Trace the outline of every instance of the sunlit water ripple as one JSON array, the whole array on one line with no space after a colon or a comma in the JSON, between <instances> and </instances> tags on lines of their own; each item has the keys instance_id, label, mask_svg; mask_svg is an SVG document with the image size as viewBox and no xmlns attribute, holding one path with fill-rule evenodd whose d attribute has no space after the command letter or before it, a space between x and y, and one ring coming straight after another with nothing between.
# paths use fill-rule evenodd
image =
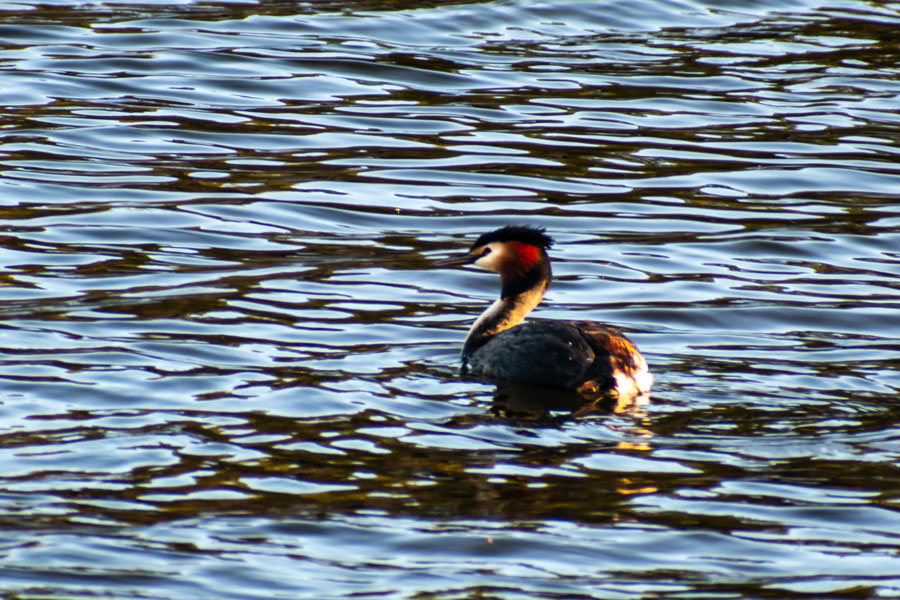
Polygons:
<instances>
[{"instance_id":1,"label":"sunlit water ripple","mask_svg":"<svg viewBox=\"0 0 900 600\"><path fill-rule=\"evenodd\" d=\"M213 2L0 3L0 211L0 352L0 593L18 598L666 598L900 597L900 436L897 416L900 261L898 4L856 0L734 3L553 1L431 2L413 10L398 2ZM520 406L490 386L456 378L458 348L470 322L497 293L494 277L473 271L428 269L432 259L465 246L480 232L511 222L544 226L553 234L556 281L539 313L544 317L605 320L626 330L647 355L657 380L650 403L577 413Z\"/></svg>"}]
</instances>

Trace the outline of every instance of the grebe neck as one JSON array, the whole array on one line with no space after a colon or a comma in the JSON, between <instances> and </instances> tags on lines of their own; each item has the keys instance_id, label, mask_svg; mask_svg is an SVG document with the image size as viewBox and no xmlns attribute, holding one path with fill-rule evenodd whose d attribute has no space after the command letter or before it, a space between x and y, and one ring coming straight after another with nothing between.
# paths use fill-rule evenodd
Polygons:
<instances>
[{"instance_id":1,"label":"grebe neck","mask_svg":"<svg viewBox=\"0 0 900 600\"><path fill-rule=\"evenodd\" d=\"M551 278L549 263L545 262L526 273L514 278L502 277L501 297L493 303L479 316L470 329L462 349L462 359L464 365L474 352L496 334L522 323L527 315L540 303L550 284Z\"/></svg>"}]
</instances>

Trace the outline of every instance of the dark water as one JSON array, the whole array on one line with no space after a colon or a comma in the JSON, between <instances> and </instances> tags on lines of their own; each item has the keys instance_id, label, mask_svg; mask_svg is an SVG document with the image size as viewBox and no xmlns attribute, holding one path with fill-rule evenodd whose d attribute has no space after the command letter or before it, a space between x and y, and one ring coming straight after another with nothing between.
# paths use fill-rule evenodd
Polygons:
<instances>
[{"instance_id":1,"label":"dark water","mask_svg":"<svg viewBox=\"0 0 900 600\"><path fill-rule=\"evenodd\" d=\"M218 2L7 3L0 5L0 353L0 595L11 598L411 598L863 598L900 596L900 432L898 428L900 289L900 5L880 2L525 1L461 2ZM457 353L468 324L497 293L494 277L473 271L430 270L428 264L488 229L512 222L546 226L554 236L557 280L540 312L544 317L598 319L623 327L644 350L657 379L650 403L582 414L518 409L488 386L456 379Z\"/></svg>"}]
</instances>

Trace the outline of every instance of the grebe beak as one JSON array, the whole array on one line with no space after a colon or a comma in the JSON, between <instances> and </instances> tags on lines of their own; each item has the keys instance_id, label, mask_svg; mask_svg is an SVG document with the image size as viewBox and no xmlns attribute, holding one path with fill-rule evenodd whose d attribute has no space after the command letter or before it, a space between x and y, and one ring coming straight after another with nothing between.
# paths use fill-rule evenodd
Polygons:
<instances>
[{"instance_id":1,"label":"grebe beak","mask_svg":"<svg viewBox=\"0 0 900 600\"><path fill-rule=\"evenodd\" d=\"M450 267L470 264L476 261L480 256L476 254L466 253L464 254L456 255L446 259L438 260L433 263L433 267Z\"/></svg>"}]
</instances>

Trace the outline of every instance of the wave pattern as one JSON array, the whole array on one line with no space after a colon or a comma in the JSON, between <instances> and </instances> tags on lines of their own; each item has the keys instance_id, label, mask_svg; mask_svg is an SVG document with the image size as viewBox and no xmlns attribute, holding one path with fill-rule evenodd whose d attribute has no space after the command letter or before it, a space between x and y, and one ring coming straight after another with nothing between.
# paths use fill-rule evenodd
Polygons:
<instances>
[{"instance_id":1,"label":"wave pattern","mask_svg":"<svg viewBox=\"0 0 900 600\"><path fill-rule=\"evenodd\" d=\"M0 4L0 212L0 456L0 592L11 596L156 598L347 597L423 598L808 597L900 594L897 413L900 256L897 9L894 5L851 0L827 7L805 1L748 3L531 1L407 3L372 1L314 3L146 2ZM456 379L456 355L467 325L494 296L496 282L482 273L429 269L431 260L468 243L477 233L511 221L547 227L554 236L555 281L541 316L604 320L628 330L650 361L657 381L650 404L578 415L521 404L519 393Z\"/></svg>"}]
</instances>

